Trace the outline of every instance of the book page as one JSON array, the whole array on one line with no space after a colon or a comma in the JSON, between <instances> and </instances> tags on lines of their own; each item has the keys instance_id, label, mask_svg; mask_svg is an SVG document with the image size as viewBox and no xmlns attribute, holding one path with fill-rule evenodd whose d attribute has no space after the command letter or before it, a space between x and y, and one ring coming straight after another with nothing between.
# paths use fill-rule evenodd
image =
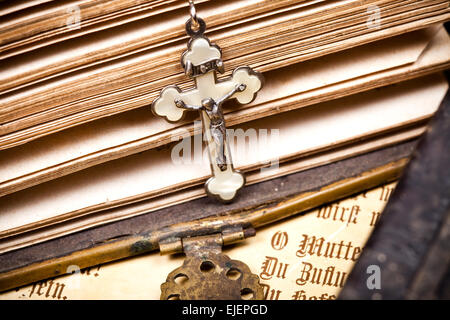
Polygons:
<instances>
[{"instance_id":1,"label":"book page","mask_svg":"<svg viewBox=\"0 0 450 320\"><path fill-rule=\"evenodd\" d=\"M263 286L266 299L273 300L336 299L355 263L359 257L368 238L376 225L387 202L397 183L392 183L341 201L333 203L258 230L256 236L236 245L224 248L224 253L233 259L242 261L248 265L253 273L258 275ZM57 300L82 299L160 299L160 285L164 283L168 274L183 263L184 255L161 256L157 251L149 254L82 270L73 265L68 272L72 274L39 282L25 287L0 294L0 299L34 299ZM380 262L387 258L380 256ZM373 299L377 298L375 289Z\"/></svg>"}]
</instances>

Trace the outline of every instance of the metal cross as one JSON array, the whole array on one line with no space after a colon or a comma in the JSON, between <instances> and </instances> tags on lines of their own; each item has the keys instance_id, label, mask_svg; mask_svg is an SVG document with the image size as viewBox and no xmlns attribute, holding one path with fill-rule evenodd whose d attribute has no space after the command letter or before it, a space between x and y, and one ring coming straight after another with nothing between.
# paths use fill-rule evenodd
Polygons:
<instances>
[{"instance_id":1,"label":"metal cross","mask_svg":"<svg viewBox=\"0 0 450 320\"><path fill-rule=\"evenodd\" d=\"M184 92L177 85L168 86L162 90L159 97L152 103L152 110L154 114L163 117L170 122L176 122L181 120L187 111L192 110L199 111L201 116L205 138L208 148L213 176L205 184L206 190L209 195L215 196L225 202L230 201L234 198L237 192L246 183L243 175L233 168L226 132L225 122L222 109L222 103L234 97L240 104L247 104L254 100L256 94L262 87L262 76L248 67L240 67L234 70L230 77L223 79L217 80L216 74L225 72L220 48L212 43L203 35L206 26L203 20L195 16L198 30L194 31L191 24L194 19L190 19L186 24L186 29L191 38L188 44L188 50L183 53L181 62L186 74L195 80L196 87Z\"/></svg>"}]
</instances>

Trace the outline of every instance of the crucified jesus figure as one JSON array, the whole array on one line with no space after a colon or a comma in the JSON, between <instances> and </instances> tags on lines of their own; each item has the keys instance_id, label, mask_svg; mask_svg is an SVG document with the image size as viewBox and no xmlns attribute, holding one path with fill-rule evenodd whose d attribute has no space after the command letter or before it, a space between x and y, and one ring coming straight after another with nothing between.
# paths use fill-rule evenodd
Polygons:
<instances>
[{"instance_id":1,"label":"crucified jesus figure","mask_svg":"<svg viewBox=\"0 0 450 320\"><path fill-rule=\"evenodd\" d=\"M237 92L243 92L246 88L246 84L238 84L231 91L216 101L211 98L202 99L200 106L194 106L188 105L183 101L179 99L175 99L175 104L177 107L189 110L201 110L206 112L210 120L210 132L216 146L217 153L216 160L217 165L221 171L225 171L227 168L227 160L225 154L225 145L226 129L225 122L221 106L228 99Z\"/></svg>"}]
</instances>

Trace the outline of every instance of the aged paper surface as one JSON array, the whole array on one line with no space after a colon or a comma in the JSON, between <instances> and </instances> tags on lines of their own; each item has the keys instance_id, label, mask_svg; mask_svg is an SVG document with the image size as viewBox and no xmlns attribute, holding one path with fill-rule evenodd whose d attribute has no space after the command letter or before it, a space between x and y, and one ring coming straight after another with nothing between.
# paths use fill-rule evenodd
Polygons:
<instances>
[{"instance_id":1,"label":"aged paper surface","mask_svg":"<svg viewBox=\"0 0 450 320\"><path fill-rule=\"evenodd\" d=\"M264 287L266 299L292 300L309 299L335 299L343 286L351 269L361 253L366 242L378 220L385 205L395 186L395 182L345 200L334 203L258 230L256 236L237 245L225 248L224 253L235 259L240 260L248 264L253 273L258 274ZM1 294L0 299L45 299L54 300L77 299L160 299L160 286L171 271L182 264L184 256L161 256L156 252L150 254L100 266L81 270L76 266L72 266L68 272L73 274L39 282L28 286Z\"/></svg>"}]
</instances>

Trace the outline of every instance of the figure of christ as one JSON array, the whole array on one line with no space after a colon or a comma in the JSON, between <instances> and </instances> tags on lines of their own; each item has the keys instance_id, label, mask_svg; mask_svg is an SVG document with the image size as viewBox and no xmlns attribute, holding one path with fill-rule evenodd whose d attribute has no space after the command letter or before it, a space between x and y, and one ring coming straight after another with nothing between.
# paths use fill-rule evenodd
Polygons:
<instances>
[{"instance_id":1,"label":"figure of christ","mask_svg":"<svg viewBox=\"0 0 450 320\"><path fill-rule=\"evenodd\" d=\"M175 99L175 104L177 107L189 110L201 110L206 112L210 121L210 132L216 146L217 153L216 160L217 165L221 171L225 171L227 168L227 160L225 154L225 145L226 129L225 122L222 110L222 104L237 92L243 92L246 88L246 84L240 84L235 86L235 88L221 98L216 101L211 98L202 99L200 106L196 106L188 105L183 101L179 99Z\"/></svg>"}]
</instances>

